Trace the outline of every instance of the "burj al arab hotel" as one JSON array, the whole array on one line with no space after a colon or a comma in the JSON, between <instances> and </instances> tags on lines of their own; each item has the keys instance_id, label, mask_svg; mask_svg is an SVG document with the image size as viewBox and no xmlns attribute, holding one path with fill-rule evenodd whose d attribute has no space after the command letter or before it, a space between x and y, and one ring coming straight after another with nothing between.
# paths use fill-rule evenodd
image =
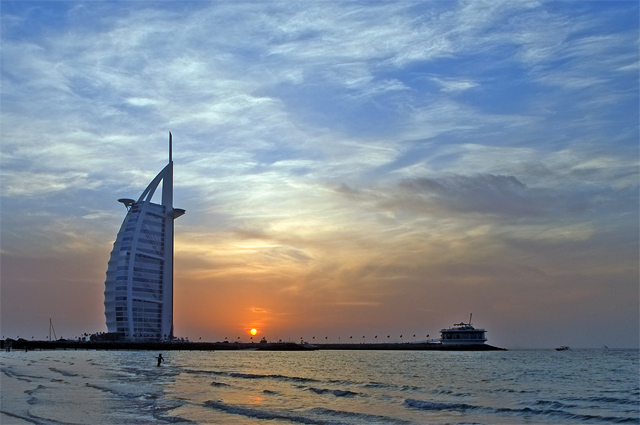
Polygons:
<instances>
[{"instance_id":1,"label":"burj al arab hotel","mask_svg":"<svg viewBox=\"0 0 640 425\"><path fill-rule=\"evenodd\" d=\"M119 200L128 210L115 240L108 264L105 285L105 313L108 332L126 340L149 341L168 340L173 338L173 266L174 244L174 219L184 214L186 210L173 208L173 181L172 136L169 132L169 162L157 175L145 189L137 200L125 198ZM152 203L152 197L161 184L161 203Z\"/></svg>"}]
</instances>

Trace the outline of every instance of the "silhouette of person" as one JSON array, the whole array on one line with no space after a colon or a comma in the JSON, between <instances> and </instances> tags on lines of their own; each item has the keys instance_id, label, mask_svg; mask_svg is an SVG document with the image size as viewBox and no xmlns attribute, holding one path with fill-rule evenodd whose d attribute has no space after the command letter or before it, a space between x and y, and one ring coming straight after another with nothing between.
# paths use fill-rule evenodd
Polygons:
<instances>
[{"instance_id":1,"label":"silhouette of person","mask_svg":"<svg viewBox=\"0 0 640 425\"><path fill-rule=\"evenodd\" d=\"M164 357L163 359L161 352L157 358L158 362L157 361L157 366L160 367L162 362L164 362Z\"/></svg>"}]
</instances>

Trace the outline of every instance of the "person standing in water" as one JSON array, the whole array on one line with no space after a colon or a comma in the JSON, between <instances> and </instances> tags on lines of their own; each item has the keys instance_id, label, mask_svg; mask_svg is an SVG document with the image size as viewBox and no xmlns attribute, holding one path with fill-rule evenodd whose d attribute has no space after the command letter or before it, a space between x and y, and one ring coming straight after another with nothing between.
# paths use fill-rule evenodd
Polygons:
<instances>
[{"instance_id":1,"label":"person standing in water","mask_svg":"<svg viewBox=\"0 0 640 425\"><path fill-rule=\"evenodd\" d=\"M161 352L157 358L157 366L160 367L162 362L164 362L164 357L163 359Z\"/></svg>"}]
</instances>

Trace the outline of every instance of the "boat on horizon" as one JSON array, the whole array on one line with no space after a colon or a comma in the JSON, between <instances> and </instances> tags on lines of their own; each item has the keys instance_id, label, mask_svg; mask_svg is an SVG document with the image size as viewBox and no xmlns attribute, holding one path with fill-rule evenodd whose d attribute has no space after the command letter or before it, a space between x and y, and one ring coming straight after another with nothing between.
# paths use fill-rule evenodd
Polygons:
<instances>
[{"instance_id":1,"label":"boat on horizon","mask_svg":"<svg viewBox=\"0 0 640 425\"><path fill-rule=\"evenodd\" d=\"M554 349L557 351L561 351L570 350L570 347L568 346L561 346Z\"/></svg>"}]
</instances>

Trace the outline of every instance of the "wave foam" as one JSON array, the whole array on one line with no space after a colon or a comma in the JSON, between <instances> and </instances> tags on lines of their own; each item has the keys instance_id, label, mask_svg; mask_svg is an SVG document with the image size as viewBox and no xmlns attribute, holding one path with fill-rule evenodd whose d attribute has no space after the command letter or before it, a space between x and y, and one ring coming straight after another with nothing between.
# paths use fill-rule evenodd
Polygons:
<instances>
[{"instance_id":1,"label":"wave foam","mask_svg":"<svg viewBox=\"0 0 640 425\"><path fill-rule=\"evenodd\" d=\"M308 412L324 416L330 416L347 419L358 420L358 424L364 421L368 423L373 422L378 423L382 421L394 424L411 424L411 422L391 417L378 415L374 415L363 413L352 412L322 408L313 408Z\"/></svg>"},{"instance_id":2,"label":"wave foam","mask_svg":"<svg viewBox=\"0 0 640 425\"><path fill-rule=\"evenodd\" d=\"M308 390L314 393L319 394L332 394L337 397L352 397L360 394L358 393L346 390L339 390L323 389L319 388L309 387Z\"/></svg>"},{"instance_id":3,"label":"wave foam","mask_svg":"<svg viewBox=\"0 0 640 425\"><path fill-rule=\"evenodd\" d=\"M184 369L184 373L194 374L213 375L229 377L238 379L251 379L255 380L262 379L271 379L280 381L302 383L309 383L320 382L317 379L293 376L289 376L277 374L260 374L236 372L214 371L188 369Z\"/></svg>"},{"instance_id":4,"label":"wave foam","mask_svg":"<svg viewBox=\"0 0 640 425\"><path fill-rule=\"evenodd\" d=\"M528 416L553 417L579 421L590 422L597 421L607 423L623 424L628 423L640 424L640 420L636 418L624 417L607 417L592 415L578 414L556 408L561 405L565 407L569 407L559 402L547 401L538 402L535 404L549 405L554 408L536 409L528 407L519 409L505 408L497 408L482 406L471 405L463 403L434 402L411 399L406 399L404 403L407 407L422 410L453 411L463 412L470 411L479 411L490 414L510 414L520 416Z\"/></svg>"},{"instance_id":5,"label":"wave foam","mask_svg":"<svg viewBox=\"0 0 640 425\"><path fill-rule=\"evenodd\" d=\"M227 404L220 401L206 401L203 405L205 407L231 414L257 419L274 420L285 420L296 423L312 425L342 425L342 423L312 418L284 411L273 411L261 410L240 406Z\"/></svg>"},{"instance_id":6,"label":"wave foam","mask_svg":"<svg viewBox=\"0 0 640 425\"><path fill-rule=\"evenodd\" d=\"M58 373L64 376L68 377L79 376L75 373L73 373L62 370L52 367L50 367L49 370L53 372Z\"/></svg>"}]
</instances>

